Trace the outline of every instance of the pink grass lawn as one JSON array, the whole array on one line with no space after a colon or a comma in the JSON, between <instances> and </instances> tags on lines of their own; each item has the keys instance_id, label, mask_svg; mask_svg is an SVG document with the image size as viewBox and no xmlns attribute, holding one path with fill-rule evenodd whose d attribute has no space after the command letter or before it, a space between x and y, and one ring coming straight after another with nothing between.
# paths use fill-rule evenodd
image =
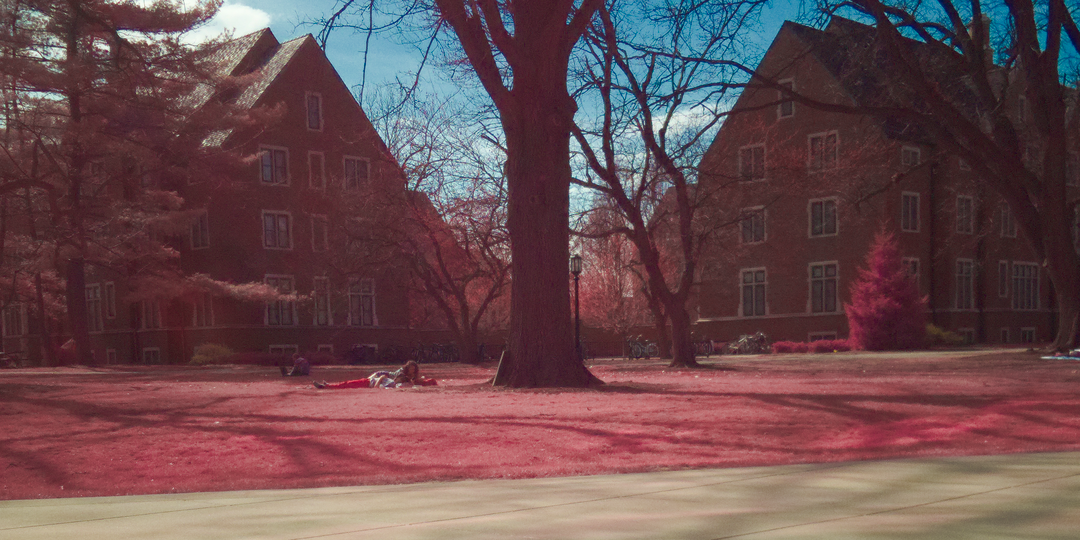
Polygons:
<instances>
[{"instance_id":1,"label":"pink grass lawn","mask_svg":"<svg viewBox=\"0 0 1080 540\"><path fill-rule=\"evenodd\" d=\"M136 367L30 369L0 371L0 500L16 499L396 483L475 478L511 478L931 456L1080 450L1080 361L1041 360L1028 352L993 352L961 356L930 353L900 356L857 354L714 358L701 370L672 370L657 362L605 361L591 368L608 385L591 390L504 390L487 386L493 366L424 365L424 374L439 379L440 386L397 390L315 390L307 378L282 378L275 369L247 367ZM365 376L372 368L315 368L315 377L332 381Z\"/></svg>"}]
</instances>

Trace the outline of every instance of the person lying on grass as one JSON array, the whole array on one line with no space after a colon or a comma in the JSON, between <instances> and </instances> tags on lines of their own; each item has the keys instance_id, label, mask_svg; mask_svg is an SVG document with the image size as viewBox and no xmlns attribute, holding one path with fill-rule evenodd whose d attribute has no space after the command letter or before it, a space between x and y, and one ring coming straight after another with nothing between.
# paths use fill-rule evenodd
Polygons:
<instances>
[{"instance_id":1,"label":"person lying on grass","mask_svg":"<svg viewBox=\"0 0 1080 540\"><path fill-rule=\"evenodd\" d=\"M414 361L408 361L400 368L394 372L380 371L371 374L368 378L352 380L336 383L328 383L324 381L313 381L315 388L343 389L350 388L396 388L416 385L423 386L436 385L436 380L420 376L418 364Z\"/></svg>"}]
</instances>

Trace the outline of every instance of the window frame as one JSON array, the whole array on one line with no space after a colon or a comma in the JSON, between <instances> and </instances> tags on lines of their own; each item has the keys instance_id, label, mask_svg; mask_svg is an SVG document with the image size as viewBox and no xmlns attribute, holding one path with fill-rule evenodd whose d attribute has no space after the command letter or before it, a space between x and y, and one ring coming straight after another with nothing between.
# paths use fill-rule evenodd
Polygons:
<instances>
[{"instance_id":1,"label":"window frame","mask_svg":"<svg viewBox=\"0 0 1080 540\"><path fill-rule=\"evenodd\" d=\"M323 102L321 93L308 91L304 95L305 111L305 124L308 131L321 132L324 130L324 123ZM317 126L312 128L312 113L311 106L313 97L317 103L317 118L315 118Z\"/></svg>"},{"instance_id":2,"label":"window frame","mask_svg":"<svg viewBox=\"0 0 1080 540\"><path fill-rule=\"evenodd\" d=\"M349 326L368 327L377 327L376 295L375 282L374 278L360 278L350 282L348 290L349 304L348 320Z\"/></svg>"},{"instance_id":3,"label":"window frame","mask_svg":"<svg viewBox=\"0 0 1080 540\"><path fill-rule=\"evenodd\" d=\"M88 331L92 333L104 332L104 318L101 283L92 283L85 286L85 295L87 314L87 323Z\"/></svg>"},{"instance_id":4,"label":"window frame","mask_svg":"<svg viewBox=\"0 0 1080 540\"><path fill-rule=\"evenodd\" d=\"M1038 263L1026 261L1012 261L1012 300L1011 305L1013 310L1020 311L1036 311L1040 309L1041 299L1040 291L1041 285L1041 271ZM1022 275L1029 271L1031 275Z\"/></svg>"},{"instance_id":5,"label":"window frame","mask_svg":"<svg viewBox=\"0 0 1080 540\"><path fill-rule=\"evenodd\" d=\"M738 313L740 318L746 318L763 317L768 315L767 297L768 291L768 275L766 267L742 268L739 273L739 296L740 300ZM751 295L751 305L746 304L748 287ZM752 281L747 281L748 275ZM746 313L749 307L751 313ZM760 274L761 280L757 281Z\"/></svg>"},{"instance_id":6,"label":"window frame","mask_svg":"<svg viewBox=\"0 0 1080 540\"><path fill-rule=\"evenodd\" d=\"M975 309L974 289L975 279L975 260L966 258L957 258L954 269L954 284L955 288L954 301L954 308L959 311L970 311ZM967 269L966 273L962 272L963 267Z\"/></svg>"},{"instance_id":7,"label":"window frame","mask_svg":"<svg viewBox=\"0 0 1080 540\"><path fill-rule=\"evenodd\" d=\"M143 347L141 353L141 360L144 365L161 365L163 362L160 347Z\"/></svg>"},{"instance_id":8,"label":"window frame","mask_svg":"<svg viewBox=\"0 0 1080 540\"><path fill-rule=\"evenodd\" d=\"M823 261L808 263L808 285L809 294L807 312L813 314L834 314L839 312L840 301L839 296L839 263L835 261ZM816 292L815 287L816 282L821 282L820 291L821 309L815 309ZM829 299L826 295L828 290L827 284L832 283L831 305L832 309L826 309L830 306ZM814 268L822 268L821 276L814 277ZM831 267L833 273L830 277L828 271Z\"/></svg>"},{"instance_id":9,"label":"window frame","mask_svg":"<svg viewBox=\"0 0 1080 540\"><path fill-rule=\"evenodd\" d=\"M208 328L214 326L214 320L213 295L208 292L197 293L196 300L192 303L192 319L191 324L193 328Z\"/></svg>"},{"instance_id":10,"label":"window frame","mask_svg":"<svg viewBox=\"0 0 1080 540\"><path fill-rule=\"evenodd\" d=\"M313 287L312 326L333 326L333 312L332 308L330 282L329 277L325 276L315 276L313 279ZM326 321L320 321L320 316L324 317ZM319 285L323 285L321 289Z\"/></svg>"},{"instance_id":11,"label":"window frame","mask_svg":"<svg viewBox=\"0 0 1080 540\"><path fill-rule=\"evenodd\" d=\"M289 148L285 147L269 145L260 145L259 148L260 157L259 162L259 175L260 181L263 185L278 186L287 186L291 185L290 163ZM266 178L267 166L266 160L267 156L270 156L269 168L271 177L269 180ZM284 163L280 164L276 161L279 155L284 156Z\"/></svg>"},{"instance_id":12,"label":"window frame","mask_svg":"<svg viewBox=\"0 0 1080 540\"><path fill-rule=\"evenodd\" d=\"M921 149L917 147L908 145L901 146L901 165L910 168L915 167L921 164ZM914 162L909 161L909 156L914 156Z\"/></svg>"},{"instance_id":13,"label":"window frame","mask_svg":"<svg viewBox=\"0 0 1080 540\"><path fill-rule=\"evenodd\" d=\"M264 325L270 327L289 327L298 325L296 300L273 300L264 303ZM283 293L292 293L296 291L295 276L286 274L265 274L264 283ZM277 322L271 323L271 312L277 313ZM288 284L287 290L283 290L279 285ZM286 318L282 316L287 314L288 322L282 322Z\"/></svg>"},{"instance_id":14,"label":"window frame","mask_svg":"<svg viewBox=\"0 0 1080 540\"><path fill-rule=\"evenodd\" d=\"M343 188L347 190L357 190L371 183L371 161L367 158L356 156L343 156ZM349 166L350 162L355 162L356 164L363 163L366 170L366 174L365 178L361 179L359 177L351 178L349 172ZM358 171L361 169L357 168L354 170ZM354 181L355 185L351 185Z\"/></svg>"},{"instance_id":15,"label":"window frame","mask_svg":"<svg viewBox=\"0 0 1080 540\"><path fill-rule=\"evenodd\" d=\"M902 257L901 261L905 271L914 281L917 287L921 284L921 261L919 257Z\"/></svg>"},{"instance_id":16,"label":"window frame","mask_svg":"<svg viewBox=\"0 0 1080 540\"><path fill-rule=\"evenodd\" d=\"M262 245L264 249L269 250L289 251L293 249L295 245L293 239L293 232L295 224L292 218L292 213L288 211L270 210L261 210ZM273 224L275 245L270 245L268 238L267 217L274 216ZM286 247L281 245L281 223L280 218L285 217L287 221L286 226L287 230L286 239L287 243Z\"/></svg>"},{"instance_id":17,"label":"window frame","mask_svg":"<svg viewBox=\"0 0 1080 540\"><path fill-rule=\"evenodd\" d=\"M1009 298L1010 285L1012 278L1012 274L1009 268L1009 261L1005 260L998 260L998 298Z\"/></svg>"},{"instance_id":18,"label":"window frame","mask_svg":"<svg viewBox=\"0 0 1080 540\"><path fill-rule=\"evenodd\" d=\"M1002 202L1000 210L1000 236L1003 238L1016 238L1018 234L1018 228L1011 210L1011 206L1006 202Z\"/></svg>"},{"instance_id":19,"label":"window frame","mask_svg":"<svg viewBox=\"0 0 1080 540\"><path fill-rule=\"evenodd\" d=\"M111 321L117 317L116 305L115 282L107 281L102 284L102 295L104 318Z\"/></svg>"},{"instance_id":20,"label":"window frame","mask_svg":"<svg viewBox=\"0 0 1080 540\"><path fill-rule=\"evenodd\" d=\"M917 233L921 232L921 193L905 191L901 193L901 211L900 228L902 232Z\"/></svg>"},{"instance_id":21,"label":"window frame","mask_svg":"<svg viewBox=\"0 0 1080 540\"><path fill-rule=\"evenodd\" d=\"M159 330L163 328L160 304L159 300L143 300L139 302L140 316L140 322L139 326L141 330Z\"/></svg>"},{"instance_id":22,"label":"window frame","mask_svg":"<svg viewBox=\"0 0 1080 540\"><path fill-rule=\"evenodd\" d=\"M739 180L742 182L760 182L766 180L767 158L766 148L764 143L756 143L743 146L739 148L738 161ZM749 158L750 171L747 175L745 171L746 162L743 157L745 152L749 152ZM760 171L758 168L758 151L760 151Z\"/></svg>"},{"instance_id":23,"label":"window frame","mask_svg":"<svg viewBox=\"0 0 1080 540\"><path fill-rule=\"evenodd\" d=\"M766 208L763 206L743 208L742 212L745 217L740 223L740 244L759 244L767 241ZM747 240L748 226L750 239L751 240Z\"/></svg>"},{"instance_id":24,"label":"window frame","mask_svg":"<svg viewBox=\"0 0 1080 540\"><path fill-rule=\"evenodd\" d=\"M975 202L974 197L967 195L957 195L955 203L954 215L956 223L954 231L958 234L974 234ZM963 205L968 208L962 210Z\"/></svg>"},{"instance_id":25,"label":"window frame","mask_svg":"<svg viewBox=\"0 0 1080 540\"><path fill-rule=\"evenodd\" d=\"M838 197L828 197L824 198L810 199L807 204L808 224L808 238L816 238L837 236L839 232L838 201ZM821 232L815 233L815 220L814 207L819 204L821 205ZM831 214L831 218L832 231L828 233L826 225L829 223L828 203L831 203L832 210Z\"/></svg>"},{"instance_id":26,"label":"window frame","mask_svg":"<svg viewBox=\"0 0 1080 540\"><path fill-rule=\"evenodd\" d=\"M776 113L778 119L790 118L795 115L795 102L793 98L785 95L784 91L778 89L778 101ZM786 87L789 92L793 94L796 90L795 78L779 79L776 83L782 87ZM785 108L791 109L785 114Z\"/></svg>"},{"instance_id":27,"label":"window frame","mask_svg":"<svg viewBox=\"0 0 1080 540\"><path fill-rule=\"evenodd\" d=\"M807 135L807 170L813 172L833 170L839 168L839 155L840 139L838 130L830 130ZM821 152L820 159L815 159L814 142L815 139L821 139ZM831 160L827 159L829 155L828 140L831 135L835 139L831 150Z\"/></svg>"}]
</instances>

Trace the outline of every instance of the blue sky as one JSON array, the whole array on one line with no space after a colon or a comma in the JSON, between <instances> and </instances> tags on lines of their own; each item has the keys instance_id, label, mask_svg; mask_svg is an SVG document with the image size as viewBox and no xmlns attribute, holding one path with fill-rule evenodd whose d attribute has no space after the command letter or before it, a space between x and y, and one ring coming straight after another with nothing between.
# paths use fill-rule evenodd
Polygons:
<instances>
[{"instance_id":1,"label":"blue sky","mask_svg":"<svg viewBox=\"0 0 1080 540\"><path fill-rule=\"evenodd\" d=\"M317 35L319 28L302 23L330 13L338 0L227 0L214 23L204 30L208 33L217 33L226 28L233 29L235 35L241 35L269 26L281 42L310 33ZM411 76L419 65L421 54L412 48L400 45L386 39L374 40L368 55L367 86L393 81L395 76ZM327 55L345 82L352 88L361 82L364 38L347 30L340 30L330 36L327 46ZM763 47L769 43L785 18L796 18L801 0L774 0L764 22L765 28L759 39L763 40Z\"/></svg>"}]
</instances>

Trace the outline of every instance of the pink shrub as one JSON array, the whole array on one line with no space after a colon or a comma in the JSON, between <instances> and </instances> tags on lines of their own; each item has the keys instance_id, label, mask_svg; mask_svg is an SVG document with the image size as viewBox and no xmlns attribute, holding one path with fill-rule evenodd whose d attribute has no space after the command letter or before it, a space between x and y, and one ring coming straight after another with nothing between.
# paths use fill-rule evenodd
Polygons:
<instances>
[{"instance_id":1,"label":"pink shrub","mask_svg":"<svg viewBox=\"0 0 1080 540\"><path fill-rule=\"evenodd\" d=\"M904 267L896 239L892 234L884 231L878 234L867 258L867 268L860 270L859 278L852 287L851 303L845 305L850 331L850 346L855 349L872 350L894 350L920 348L925 346L926 336L926 297L920 295L916 282Z\"/></svg>"},{"instance_id":2,"label":"pink shrub","mask_svg":"<svg viewBox=\"0 0 1080 540\"><path fill-rule=\"evenodd\" d=\"M786 341L777 341L772 344L772 353L777 354L781 354L790 353L794 352L795 348L794 349L795 344L794 342Z\"/></svg>"},{"instance_id":3,"label":"pink shrub","mask_svg":"<svg viewBox=\"0 0 1080 540\"><path fill-rule=\"evenodd\" d=\"M847 351L851 350L851 348L848 340L817 340L809 344L810 351L814 353L825 353Z\"/></svg>"}]
</instances>

